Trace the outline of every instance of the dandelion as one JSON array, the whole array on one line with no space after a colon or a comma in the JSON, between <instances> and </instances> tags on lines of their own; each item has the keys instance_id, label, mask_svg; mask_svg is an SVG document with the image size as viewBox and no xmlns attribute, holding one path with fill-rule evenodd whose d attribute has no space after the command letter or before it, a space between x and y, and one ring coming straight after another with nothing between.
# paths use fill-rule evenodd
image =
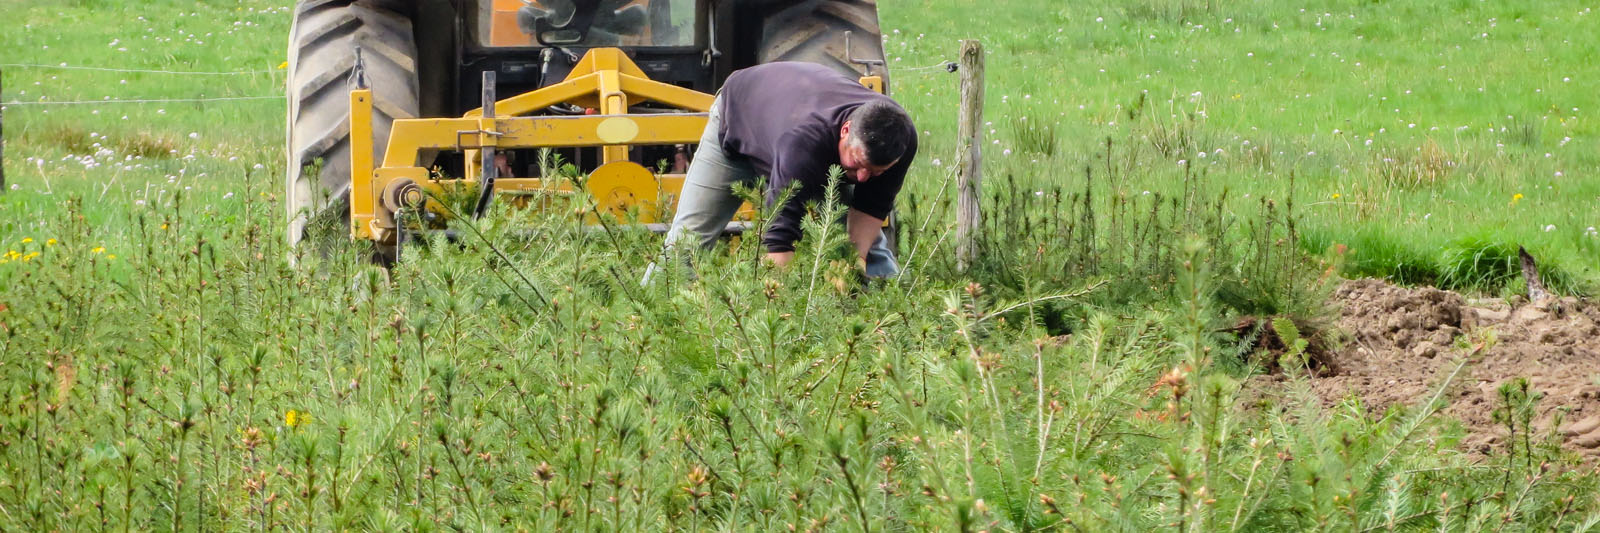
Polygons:
<instances>
[{"instance_id":1,"label":"dandelion","mask_svg":"<svg viewBox=\"0 0 1600 533\"><path fill-rule=\"evenodd\" d=\"M29 261L40 256L40 252L35 251L22 256L21 260L25 262Z\"/></svg>"},{"instance_id":2,"label":"dandelion","mask_svg":"<svg viewBox=\"0 0 1600 533\"><path fill-rule=\"evenodd\" d=\"M102 246L98 247L96 247L91 250L91 252L97 255L105 252L105 248Z\"/></svg>"},{"instance_id":3,"label":"dandelion","mask_svg":"<svg viewBox=\"0 0 1600 533\"><path fill-rule=\"evenodd\" d=\"M278 69L281 70L287 69L288 65L288 61L283 61L278 67Z\"/></svg>"},{"instance_id":4,"label":"dandelion","mask_svg":"<svg viewBox=\"0 0 1600 533\"><path fill-rule=\"evenodd\" d=\"M1338 193L1334 193L1331 195L1331 199L1337 200L1341 198L1342 195Z\"/></svg>"},{"instance_id":5,"label":"dandelion","mask_svg":"<svg viewBox=\"0 0 1600 533\"><path fill-rule=\"evenodd\" d=\"M46 240L46 246L53 246L57 244L58 242L56 239L52 238Z\"/></svg>"},{"instance_id":6,"label":"dandelion","mask_svg":"<svg viewBox=\"0 0 1600 533\"><path fill-rule=\"evenodd\" d=\"M292 428L300 427L310 423L311 418L308 413L290 409L285 413L285 424Z\"/></svg>"},{"instance_id":7,"label":"dandelion","mask_svg":"<svg viewBox=\"0 0 1600 533\"><path fill-rule=\"evenodd\" d=\"M21 242L25 244L33 242L33 238L23 238Z\"/></svg>"},{"instance_id":8,"label":"dandelion","mask_svg":"<svg viewBox=\"0 0 1600 533\"><path fill-rule=\"evenodd\" d=\"M107 257L108 260L116 260L117 256L114 254L108 254Z\"/></svg>"},{"instance_id":9,"label":"dandelion","mask_svg":"<svg viewBox=\"0 0 1600 533\"><path fill-rule=\"evenodd\" d=\"M160 227L161 230L167 230L169 229L169 225L167 223L163 223Z\"/></svg>"}]
</instances>

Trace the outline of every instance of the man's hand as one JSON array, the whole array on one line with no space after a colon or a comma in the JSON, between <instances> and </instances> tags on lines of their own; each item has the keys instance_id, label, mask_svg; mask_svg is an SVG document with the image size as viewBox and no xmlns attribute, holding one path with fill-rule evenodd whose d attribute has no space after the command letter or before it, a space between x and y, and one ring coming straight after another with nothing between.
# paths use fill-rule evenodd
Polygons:
<instances>
[{"instance_id":1,"label":"man's hand","mask_svg":"<svg viewBox=\"0 0 1600 533\"><path fill-rule=\"evenodd\" d=\"M858 253L859 264L863 264L871 248L882 233L884 220L877 218L852 208L848 211L847 222L847 230L850 240Z\"/></svg>"},{"instance_id":2,"label":"man's hand","mask_svg":"<svg viewBox=\"0 0 1600 533\"><path fill-rule=\"evenodd\" d=\"M858 266L863 264L871 248L881 234L884 221L852 208L849 212L847 218L847 231L851 242L858 253ZM793 259L794 252L770 252L765 255L765 260L779 267L787 266Z\"/></svg>"},{"instance_id":3,"label":"man's hand","mask_svg":"<svg viewBox=\"0 0 1600 533\"><path fill-rule=\"evenodd\" d=\"M794 252L770 252L766 254L765 259L778 267L786 267L792 260L794 256Z\"/></svg>"}]
</instances>

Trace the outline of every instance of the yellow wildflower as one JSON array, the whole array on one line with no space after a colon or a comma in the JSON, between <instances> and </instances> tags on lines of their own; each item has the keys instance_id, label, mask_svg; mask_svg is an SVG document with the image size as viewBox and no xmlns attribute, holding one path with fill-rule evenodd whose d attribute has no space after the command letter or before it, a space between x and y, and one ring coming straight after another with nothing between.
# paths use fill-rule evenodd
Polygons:
<instances>
[{"instance_id":1,"label":"yellow wildflower","mask_svg":"<svg viewBox=\"0 0 1600 533\"><path fill-rule=\"evenodd\" d=\"M279 71L287 68L288 66L288 62L284 60L278 67Z\"/></svg>"},{"instance_id":2,"label":"yellow wildflower","mask_svg":"<svg viewBox=\"0 0 1600 533\"><path fill-rule=\"evenodd\" d=\"M15 250L9 250L5 255L6 258L12 260L16 260L21 258L22 254Z\"/></svg>"},{"instance_id":3,"label":"yellow wildflower","mask_svg":"<svg viewBox=\"0 0 1600 533\"><path fill-rule=\"evenodd\" d=\"M51 238L46 241L46 245L48 246L52 246L58 243L57 239Z\"/></svg>"},{"instance_id":4,"label":"yellow wildflower","mask_svg":"<svg viewBox=\"0 0 1600 533\"><path fill-rule=\"evenodd\" d=\"M110 254L106 256L108 260L113 260L117 259L117 256L114 254Z\"/></svg>"},{"instance_id":5,"label":"yellow wildflower","mask_svg":"<svg viewBox=\"0 0 1600 533\"><path fill-rule=\"evenodd\" d=\"M105 250L106 249L102 246L103 247L98 247L91 249L92 253L97 254L102 254Z\"/></svg>"},{"instance_id":6,"label":"yellow wildflower","mask_svg":"<svg viewBox=\"0 0 1600 533\"><path fill-rule=\"evenodd\" d=\"M30 261L35 258L41 254L38 252L32 252L23 256L22 255L22 260L26 262L26 261Z\"/></svg>"},{"instance_id":7,"label":"yellow wildflower","mask_svg":"<svg viewBox=\"0 0 1600 533\"><path fill-rule=\"evenodd\" d=\"M1524 194L1518 193L1513 196L1513 200L1515 201L1520 200L1524 198Z\"/></svg>"},{"instance_id":8,"label":"yellow wildflower","mask_svg":"<svg viewBox=\"0 0 1600 533\"><path fill-rule=\"evenodd\" d=\"M286 412L285 417L285 424L290 427L300 427L309 423L311 418L309 414L307 413L291 409Z\"/></svg>"},{"instance_id":9,"label":"yellow wildflower","mask_svg":"<svg viewBox=\"0 0 1600 533\"><path fill-rule=\"evenodd\" d=\"M25 244L33 242L33 238L23 238L21 242Z\"/></svg>"},{"instance_id":10,"label":"yellow wildflower","mask_svg":"<svg viewBox=\"0 0 1600 533\"><path fill-rule=\"evenodd\" d=\"M1331 194L1331 198L1335 200L1340 199L1342 195L1338 193Z\"/></svg>"},{"instance_id":11,"label":"yellow wildflower","mask_svg":"<svg viewBox=\"0 0 1600 533\"><path fill-rule=\"evenodd\" d=\"M170 227L169 226L167 223L163 223L160 227L160 229L165 230L166 230Z\"/></svg>"}]
</instances>

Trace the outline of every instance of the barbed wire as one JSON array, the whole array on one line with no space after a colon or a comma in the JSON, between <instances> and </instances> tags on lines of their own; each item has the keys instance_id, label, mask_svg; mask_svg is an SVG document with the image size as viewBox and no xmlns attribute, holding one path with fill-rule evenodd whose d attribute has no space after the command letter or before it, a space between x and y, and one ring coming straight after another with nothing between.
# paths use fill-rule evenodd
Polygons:
<instances>
[{"instance_id":1,"label":"barbed wire","mask_svg":"<svg viewBox=\"0 0 1600 533\"><path fill-rule=\"evenodd\" d=\"M25 68L71 70L95 71L104 72L161 74L178 75L257 75L275 72L271 69L246 71L174 71L147 69L130 69L82 66L54 65L15 63L0 64L0 68Z\"/></svg>"},{"instance_id":2,"label":"barbed wire","mask_svg":"<svg viewBox=\"0 0 1600 533\"><path fill-rule=\"evenodd\" d=\"M173 98L151 99L123 99L68 101L6 102L0 102L0 106L30 106L53 105L80 105L168 103L212 102L225 101L271 100L280 100L286 97L282 95L273 95L269 96L217 97L213 98Z\"/></svg>"}]
</instances>

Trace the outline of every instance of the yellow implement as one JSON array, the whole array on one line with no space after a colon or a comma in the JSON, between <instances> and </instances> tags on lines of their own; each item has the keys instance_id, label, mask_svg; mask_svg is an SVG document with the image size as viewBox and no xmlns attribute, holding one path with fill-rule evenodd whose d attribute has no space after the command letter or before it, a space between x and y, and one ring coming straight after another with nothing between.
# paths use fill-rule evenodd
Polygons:
<instances>
[{"instance_id":1,"label":"yellow implement","mask_svg":"<svg viewBox=\"0 0 1600 533\"><path fill-rule=\"evenodd\" d=\"M639 222L660 222L654 205L673 200L682 187L682 174L660 175L626 158L629 145L695 144L702 134L714 96L651 80L617 48L596 48L588 52L563 82L492 103L497 113L487 117L482 107L456 119L403 119L394 121L382 166L374 169L371 146L360 146L360 140L371 138L372 90L362 88L351 92L352 139L358 141L352 152L351 236L391 244L396 237L394 211L423 197L414 193L426 190L441 194L447 187L469 185L480 188L483 175L482 151L499 149L603 146L603 163L586 182L588 191L600 204L599 209L619 213L634 205L645 207L638 212ZM466 179L433 179L418 162L425 151L461 151L465 153ZM494 178L492 193L521 191L572 194L570 182L527 177ZM520 116L559 104L571 104L598 111L587 116ZM629 104L650 101L680 109L682 113L628 114Z\"/></svg>"},{"instance_id":2,"label":"yellow implement","mask_svg":"<svg viewBox=\"0 0 1600 533\"><path fill-rule=\"evenodd\" d=\"M351 150L350 236L392 246L400 235L395 213L407 207L425 208L446 217L463 216L427 199L450 190L487 190L483 196L506 193L570 196L575 193L569 180L495 175L494 150L601 146L602 162L583 182L585 191L595 202L595 211L621 215L636 207L636 221L647 224L664 222L683 185L683 174L659 174L628 158L629 147L644 145L680 145L697 143L704 131L713 95L651 80L618 48L595 48L586 53L564 81L502 100L493 100L493 76L486 76L485 106L468 112L462 118L394 119L381 167L373 161L373 90L364 87L350 92ZM463 152L465 163L464 178L438 179L421 165L424 154L443 151ZM575 116L524 116L559 104L569 104L592 110L594 114ZM629 106L647 102L670 107L680 112L629 114ZM882 91L882 78L873 76L861 78L863 85ZM746 203L734 220L749 220L754 210ZM592 215L586 222L599 223Z\"/></svg>"}]
</instances>

